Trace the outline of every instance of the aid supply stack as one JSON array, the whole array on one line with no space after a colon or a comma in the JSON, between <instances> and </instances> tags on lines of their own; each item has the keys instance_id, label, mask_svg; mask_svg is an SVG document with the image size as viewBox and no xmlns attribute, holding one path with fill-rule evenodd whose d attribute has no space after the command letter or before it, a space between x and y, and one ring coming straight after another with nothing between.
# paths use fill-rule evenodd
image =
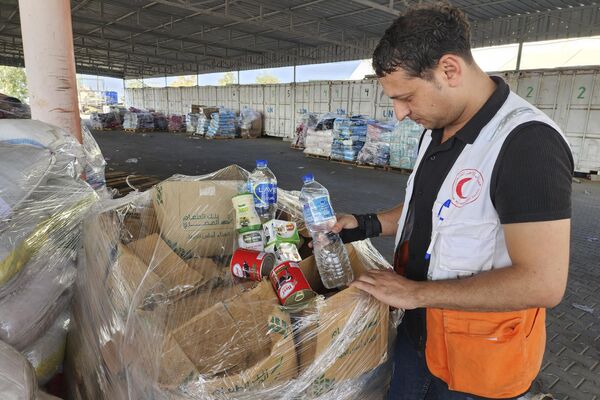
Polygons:
<instances>
[{"instance_id":1,"label":"aid supply stack","mask_svg":"<svg viewBox=\"0 0 600 400\"><path fill-rule=\"evenodd\" d=\"M307 112L304 109L301 114L295 130L295 136L292 142L292 146L299 149L305 149L305 142L307 134L309 128L315 128L318 122L318 116L314 113Z\"/></svg>"},{"instance_id":2,"label":"aid supply stack","mask_svg":"<svg viewBox=\"0 0 600 400\"><path fill-rule=\"evenodd\" d=\"M154 130L154 117L152 113L139 111L136 110L136 112L128 112L124 114L123 128L126 130Z\"/></svg>"},{"instance_id":3,"label":"aid supply stack","mask_svg":"<svg viewBox=\"0 0 600 400\"><path fill-rule=\"evenodd\" d=\"M367 119L359 116L348 118L336 118L333 127L333 136L331 152L331 158L335 160L340 160L352 162L356 160L357 155L364 145L366 140L367 130Z\"/></svg>"},{"instance_id":4,"label":"aid supply stack","mask_svg":"<svg viewBox=\"0 0 600 400\"><path fill-rule=\"evenodd\" d=\"M262 132L262 115L258 112L246 106L240 113L239 120L239 125L241 133L241 138L257 138L261 136Z\"/></svg>"},{"instance_id":5,"label":"aid supply stack","mask_svg":"<svg viewBox=\"0 0 600 400\"><path fill-rule=\"evenodd\" d=\"M158 131L166 131L168 127L168 121L166 116L161 112L153 112L152 115L154 119L154 129Z\"/></svg>"},{"instance_id":6,"label":"aid supply stack","mask_svg":"<svg viewBox=\"0 0 600 400\"><path fill-rule=\"evenodd\" d=\"M41 383L45 383L60 369L67 332L65 326L76 273L77 252L81 243L81 223L91 206L98 200L98 196L90 186L80 178L88 160L93 160L94 154L85 154L95 146L89 143L84 148L69 134L55 127L38 121L24 120L0 120L0 340L26 355L30 360ZM88 131L84 131L84 140L93 140ZM94 172L95 165L88 170Z\"/></svg>"},{"instance_id":7,"label":"aid supply stack","mask_svg":"<svg viewBox=\"0 0 600 400\"><path fill-rule=\"evenodd\" d=\"M369 121L367 127L367 135L365 144L358 154L357 161L360 164L364 164L378 166L384 166L389 165L390 157L390 146L392 135L394 128L394 123L391 121L378 122L380 121Z\"/></svg>"},{"instance_id":8,"label":"aid supply stack","mask_svg":"<svg viewBox=\"0 0 600 400\"><path fill-rule=\"evenodd\" d=\"M111 112L109 113L92 113L90 116L90 125L91 129L98 130L120 129L122 126L120 118L118 113Z\"/></svg>"},{"instance_id":9,"label":"aid supply stack","mask_svg":"<svg viewBox=\"0 0 600 400\"><path fill-rule=\"evenodd\" d=\"M357 289L325 290L311 256L296 264L277 265L265 276L268 265L250 280L231 273L237 263L241 276L252 269L252 259L246 258L233 262L240 219L236 220L233 200L248 181L249 173L234 165L211 174L197 177L177 175L159 184L151 191L132 194L122 199L102 201L96 213L84 223L84 249L86 266L77 281L68 349L70 396L75 399L240 399L374 399L383 397L389 379L388 348L390 325L388 307ZM367 240L346 247L356 276L369 268L391 268ZM304 227L298 193L279 189L277 204L278 219L294 222L301 231ZM310 292L316 294L300 304L279 301L286 298L310 297ZM299 268L311 292L300 291ZM259 224L255 216L247 216L247 228ZM264 263L263 259L258 251L254 262ZM245 202L246 212L252 206Z\"/></svg>"},{"instance_id":10,"label":"aid supply stack","mask_svg":"<svg viewBox=\"0 0 600 400\"><path fill-rule=\"evenodd\" d=\"M212 114L209 126L207 130L206 137L209 138L235 138L236 134L236 126L235 124L236 120L235 113L227 108L221 107L218 112Z\"/></svg>"},{"instance_id":11,"label":"aid supply stack","mask_svg":"<svg viewBox=\"0 0 600 400\"><path fill-rule=\"evenodd\" d=\"M201 136L205 136L208 130L208 129L210 122L210 118L206 117L203 113L200 113L197 121L197 125L195 134Z\"/></svg>"},{"instance_id":12,"label":"aid supply stack","mask_svg":"<svg viewBox=\"0 0 600 400\"><path fill-rule=\"evenodd\" d=\"M198 124L198 120L200 116L200 114L194 113L187 113L186 116L185 124L186 128L186 132L189 133L195 134L197 129Z\"/></svg>"},{"instance_id":13,"label":"aid supply stack","mask_svg":"<svg viewBox=\"0 0 600 400\"><path fill-rule=\"evenodd\" d=\"M408 118L404 118L403 120L396 123L392 136L390 147L390 166L398 168L409 169L413 168L417 158L419 142L423 132L423 127Z\"/></svg>"},{"instance_id":14,"label":"aid supply stack","mask_svg":"<svg viewBox=\"0 0 600 400\"><path fill-rule=\"evenodd\" d=\"M328 113L321 117L320 121L318 123L314 128L310 127L308 128L306 136L304 154L326 157L331 156L333 136L333 124L338 115Z\"/></svg>"},{"instance_id":15,"label":"aid supply stack","mask_svg":"<svg viewBox=\"0 0 600 400\"><path fill-rule=\"evenodd\" d=\"M181 132L186 130L185 122L185 118L183 115L175 114L169 114L167 118L168 122L167 130L170 132Z\"/></svg>"}]
</instances>

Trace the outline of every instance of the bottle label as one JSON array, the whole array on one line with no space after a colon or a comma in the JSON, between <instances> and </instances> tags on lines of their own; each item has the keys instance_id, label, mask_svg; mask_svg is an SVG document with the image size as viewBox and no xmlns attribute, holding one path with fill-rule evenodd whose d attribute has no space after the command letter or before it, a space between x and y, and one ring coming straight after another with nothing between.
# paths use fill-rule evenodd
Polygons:
<instances>
[{"instance_id":1,"label":"bottle label","mask_svg":"<svg viewBox=\"0 0 600 400\"><path fill-rule=\"evenodd\" d=\"M310 210L312 219L315 224L319 224L328 220L334 218L334 213L328 196L315 197L311 202Z\"/></svg>"},{"instance_id":2,"label":"bottle label","mask_svg":"<svg viewBox=\"0 0 600 400\"><path fill-rule=\"evenodd\" d=\"M277 203L277 185L270 183L258 183L260 184L253 185L252 192L254 196L255 206L260 208L269 206Z\"/></svg>"}]
</instances>

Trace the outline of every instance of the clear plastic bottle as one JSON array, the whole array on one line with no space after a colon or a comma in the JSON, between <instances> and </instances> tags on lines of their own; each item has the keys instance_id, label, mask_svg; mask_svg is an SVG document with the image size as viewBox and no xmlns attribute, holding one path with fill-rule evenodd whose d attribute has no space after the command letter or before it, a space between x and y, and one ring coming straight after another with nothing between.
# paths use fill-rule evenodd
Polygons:
<instances>
[{"instance_id":1,"label":"clear plastic bottle","mask_svg":"<svg viewBox=\"0 0 600 400\"><path fill-rule=\"evenodd\" d=\"M317 266L325 287L330 289L349 285L354 278L347 252L338 234L330 232L337 220L332 208L328 190L322 185L315 181L312 174L308 174L303 177L304 184L300 194L300 200L306 225L313 239L313 249Z\"/></svg>"},{"instance_id":2,"label":"clear plastic bottle","mask_svg":"<svg viewBox=\"0 0 600 400\"><path fill-rule=\"evenodd\" d=\"M277 180L274 174L268 167L267 160L256 160L256 167L249 177L248 182L248 190L253 194L256 210L261 220L261 224L275 218L277 206Z\"/></svg>"}]
</instances>

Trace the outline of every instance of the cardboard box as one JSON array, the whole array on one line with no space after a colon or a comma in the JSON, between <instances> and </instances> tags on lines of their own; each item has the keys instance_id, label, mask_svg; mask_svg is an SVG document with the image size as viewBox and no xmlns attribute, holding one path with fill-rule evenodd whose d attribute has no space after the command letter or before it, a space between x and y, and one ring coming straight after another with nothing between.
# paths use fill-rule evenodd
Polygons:
<instances>
[{"instance_id":1,"label":"cardboard box","mask_svg":"<svg viewBox=\"0 0 600 400\"><path fill-rule=\"evenodd\" d=\"M263 117L262 113L259 113L260 117L252 121L250 128L244 129L246 128L241 128L241 137L244 138L257 138L261 136L262 135L263 127Z\"/></svg>"},{"instance_id":2,"label":"cardboard box","mask_svg":"<svg viewBox=\"0 0 600 400\"><path fill-rule=\"evenodd\" d=\"M200 114L198 113L203 113L206 117L210 119L212 113L217 112L219 111L218 107L208 107L204 105L196 105L192 104L191 107L191 113Z\"/></svg>"},{"instance_id":3,"label":"cardboard box","mask_svg":"<svg viewBox=\"0 0 600 400\"><path fill-rule=\"evenodd\" d=\"M231 198L238 193L238 188L242 183L236 169L230 169L230 174L225 173L220 176L216 176L214 180L168 180L164 181L153 188L153 202L159 225L162 239L181 257L185 259L192 257L209 257L227 254L231 254L236 237L235 230L235 216Z\"/></svg>"},{"instance_id":4,"label":"cardboard box","mask_svg":"<svg viewBox=\"0 0 600 400\"><path fill-rule=\"evenodd\" d=\"M188 292L195 290L203 284L207 282L205 275L199 270L190 267L187 263L174 253L168 245L160 238L158 234L154 234L130 243L128 246L144 263L151 272L157 275L161 282L165 285L165 289L172 295L171 298L181 296ZM206 275L210 276L213 272L208 270Z\"/></svg>"},{"instance_id":5,"label":"cardboard box","mask_svg":"<svg viewBox=\"0 0 600 400\"><path fill-rule=\"evenodd\" d=\"M184 324L167 335L161 359L159 382L163 387L176 387L202 374L203 392L215 396L269 386L279 381L287 381L297 376L297 359L289 315L279 307L275 294L268 281L263 281L254 288L232 298L218 303L197 315Z\"/></svg>"},{"instance_id":6,"label":"cardboard box","mask_svg":"<svg viewBox=\"0 0 600 400\"><path fill-rule=\"evenodd\" d=\"M332 351L331 346L347 333L344 328L351 330L354 337L344 351L340 353L335 361L312 386L326 385L343 380L354 379L372 370L387 359L388 346L389 312L388 307L355 288L347 288L325 298L314 307L303 310L299 318L303 322L296 334L301 373L314 363L321 363L320 355ZM300 262L300 267L313 289L319 293L325 293L313 256ZM358 276L367 270L362 263L352 245L346 245L354 274ZM365 306L365 312L358 321L348 322L352 314L361 304ZM324 389L313 386L310 391L317 393ZM356 329L356 323L363 325ZM373 310L373 304L379 305ZM372 310L367 315L367 309Z\"/></svg>"}]
</instances>

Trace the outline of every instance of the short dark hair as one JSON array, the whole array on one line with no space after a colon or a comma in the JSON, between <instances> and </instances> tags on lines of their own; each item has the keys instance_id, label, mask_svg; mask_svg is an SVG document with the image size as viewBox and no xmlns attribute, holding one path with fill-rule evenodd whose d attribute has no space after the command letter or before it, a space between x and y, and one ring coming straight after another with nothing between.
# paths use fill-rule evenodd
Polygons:
<instances>
[{"instance_id":1,"label":"short dark hair","mask_svg":"<svg viewBox=\"0 0 600 400\"><path fill-rule=\"evenodd\" d=\"M457 8L445 3L439 3L434 5L411 8L398 18L394 22L387 30L375 49L373 56L373 67L378 77L382 77L401 68L410 76L427 79L431 79L431 71L437 64L440 58L446 54L453 54L461 57L469 63L474 62L470 46L470 27L465 15Z\"/></svg>"}]
</instances>

